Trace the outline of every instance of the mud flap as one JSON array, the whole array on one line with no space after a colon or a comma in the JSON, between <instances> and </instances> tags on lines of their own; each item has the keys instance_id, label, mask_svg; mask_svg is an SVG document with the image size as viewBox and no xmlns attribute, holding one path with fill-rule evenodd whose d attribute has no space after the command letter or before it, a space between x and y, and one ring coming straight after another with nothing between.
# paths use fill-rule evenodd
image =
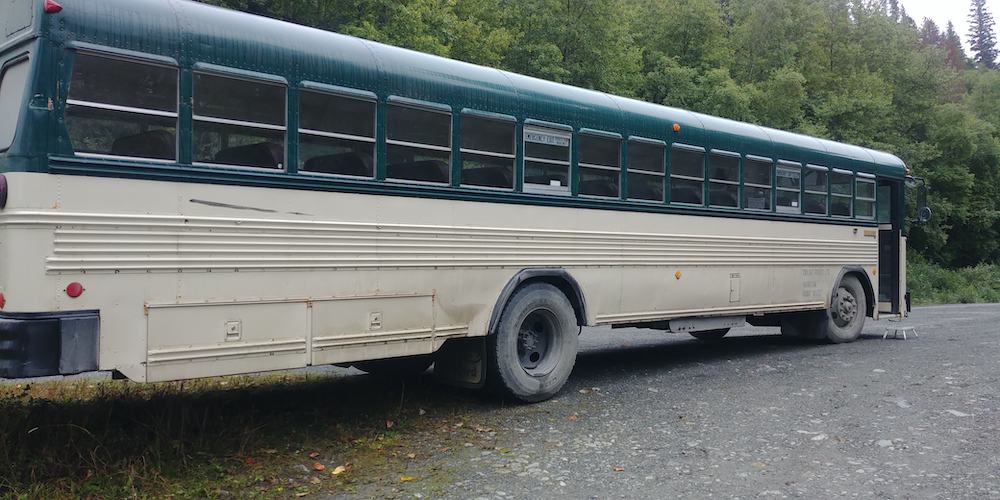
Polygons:
<instances>
[{"instance_id":1,"label":"mud flap","mask_svg":"<svg viewBox=\"0 0 1000 500\"><path fill-rule=\"evenodd\" d=\"M458 387L479 389L485 385L485 337L450 339L435 353L434 374L435 378L442 383Z\"/></svg>"}]
</instances>

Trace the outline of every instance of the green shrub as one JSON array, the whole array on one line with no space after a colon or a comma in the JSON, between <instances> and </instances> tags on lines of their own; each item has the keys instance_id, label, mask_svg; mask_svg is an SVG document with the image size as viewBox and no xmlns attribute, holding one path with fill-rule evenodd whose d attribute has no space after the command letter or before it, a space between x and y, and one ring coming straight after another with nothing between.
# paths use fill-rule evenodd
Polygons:
<instances>
[{"instance_id":1,"label":"green shrub","mask_svg":"<svg viewBox=\"0 0 1000 500\"><path fill-rule=\"evenodd\" d=\"M914 303L921 304L1000 302L1000 264L984 264L958 269L948 269L931 263L918 255L911 255L908 260L907 279L907 286L912 295Z\"/></svg>"}]
</instances>

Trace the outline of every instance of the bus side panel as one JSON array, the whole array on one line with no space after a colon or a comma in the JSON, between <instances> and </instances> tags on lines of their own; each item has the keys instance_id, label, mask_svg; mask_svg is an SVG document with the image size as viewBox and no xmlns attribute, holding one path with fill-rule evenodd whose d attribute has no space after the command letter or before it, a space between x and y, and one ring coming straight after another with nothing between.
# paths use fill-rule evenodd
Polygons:
<instances>
[{"instance_id":1,"label":"bus side panel","mask_svg":"<svg viewBox=\"0 0 1000 500\"><path fill-rule=\"evenodd\" d=\"M305 366L307 362L308 308L304 302L294 303L271 303L183 305L163 307L148 307L148 334L147 381L159 381L295 368Z\"/></svg>"},{"instance_id":2,"label":"bus side panel","mask_svg":"<svg viewBox=\"0 0 1000 500\"><path fill-rule=\"evenodd\" d=\"M350 297L312 301L312 364L330 364L361 360L429 354L434 351L433 340L437 332L433 320L433 294L425 294L372 297ZM452 336L466 336L468 329L464 325L444 329L442 333Z\"/></svg>"}]
</instances>

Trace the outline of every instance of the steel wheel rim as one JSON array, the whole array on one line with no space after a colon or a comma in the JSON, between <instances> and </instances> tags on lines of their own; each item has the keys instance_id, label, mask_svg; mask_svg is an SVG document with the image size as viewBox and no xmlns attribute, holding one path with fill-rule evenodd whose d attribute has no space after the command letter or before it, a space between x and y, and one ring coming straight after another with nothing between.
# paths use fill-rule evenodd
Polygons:
<instances>
[{"instance_id":1,"label":"steel wheel rim","mask_svg":"<svg viewBox=\"0 0 1000 500\"><path fill-rule=\"evenodd\" d=\"M558 323L554 314L546 309L538 309L529 313L520 324L517 339L517 354L519 363L522 369L530 375L542 375L552 370L554 363L556 347L555 342L557 327Z\"/></svg>"},{"instance_id":2,"label":"steel wheel rim","mask_svg":"<svg viewBox=\"0 0 1000 500\"><path fill-rule=\"evenodd\" d=\"M838 327L843 328L850 326L855 322L858 316L858 303L857 298L852 291L842 286L838 290L838 292L831 309L831 315L834 322Z\"/></svg>"}]
</instances>

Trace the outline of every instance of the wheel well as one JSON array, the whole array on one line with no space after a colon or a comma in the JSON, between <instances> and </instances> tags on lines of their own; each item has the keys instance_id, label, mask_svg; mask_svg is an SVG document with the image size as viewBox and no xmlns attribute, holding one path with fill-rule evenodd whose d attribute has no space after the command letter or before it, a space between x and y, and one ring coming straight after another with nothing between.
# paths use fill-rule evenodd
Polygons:
<instances>
[{"instance_id":1,"label":"wheel well","mask_svg":"<svg viewBox=\"0 0 1000 500\"><path fill-rule=\"evenodd\" d=\"M845 268L838 279L836 284L839 284L843 277L852 276L858 279L864 289L866 297L867 313L867 317L874 317L874 313L876 297L872 284L867 274L859 268Z\"/></svg>"},{"instance_id":2,"label":"wheel well","mask_svg":"<svg viewBox=\"0 0 1000 500\"><path fill-rule=\"evenodd\" d=\"M526 269L521 271L510 280L501 292L500 296L492 312L487 334L492 335L495 331L504 307L516 291L525 286L532 283L547 283L559 289L571 303L579 326L585 326L587 322L585 299L578 283L565 269L557 268L550 269Z\"/></svg>"}]
</instances>

